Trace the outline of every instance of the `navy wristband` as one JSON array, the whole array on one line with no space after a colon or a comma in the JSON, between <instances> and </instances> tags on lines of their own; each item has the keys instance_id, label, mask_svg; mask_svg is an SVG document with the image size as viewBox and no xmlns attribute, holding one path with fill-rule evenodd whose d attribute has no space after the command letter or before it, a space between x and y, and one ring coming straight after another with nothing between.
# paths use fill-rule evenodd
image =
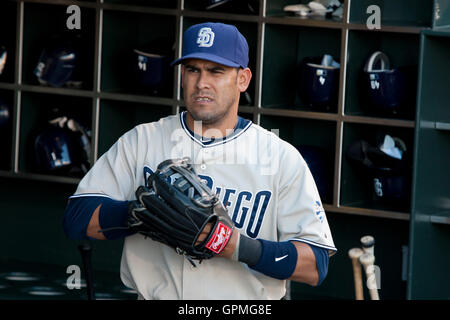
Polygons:
<instances>
[{"instance_id":1,"label":"navy wristband","mask_svg":"<svg viewBox=\"0 0 450 320\"><path fill-rule=\"evenodd\" d=\"M297 264L298 255L295 245L288 241L282 242L266 241L268 240L257 239L261 244L262 248L261 252L261 256L257 264L249 267L268 276L282 280L288 279L294 272Z\"/></svg>"}]
</instances>

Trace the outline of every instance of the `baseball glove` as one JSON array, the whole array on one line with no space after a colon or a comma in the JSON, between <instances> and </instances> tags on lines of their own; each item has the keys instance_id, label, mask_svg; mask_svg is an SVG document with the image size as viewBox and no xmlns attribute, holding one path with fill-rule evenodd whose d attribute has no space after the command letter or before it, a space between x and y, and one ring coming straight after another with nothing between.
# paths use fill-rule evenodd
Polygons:
<instances>
[{"instance_id":1,"label":"baseball glove","mask_svg":"<svg viewBox=\"0 0 450 320\"><path fill-rule=\"evenodd\" d=\"M191 263L195 266L194 260L208 259L220 253L228 242L234 229L234 225L225 208L218 198L197 175L188 158L181 159L169 159L159 164L157 170L148 177L148 187L140 186L136 191L136 201L130 203L128 226L132 229L140 233L175 249L177 253L185 255ZM205 239L198 243L199 235L208 223L211 223L211 230Z\"/></svg>"}]
</instances>

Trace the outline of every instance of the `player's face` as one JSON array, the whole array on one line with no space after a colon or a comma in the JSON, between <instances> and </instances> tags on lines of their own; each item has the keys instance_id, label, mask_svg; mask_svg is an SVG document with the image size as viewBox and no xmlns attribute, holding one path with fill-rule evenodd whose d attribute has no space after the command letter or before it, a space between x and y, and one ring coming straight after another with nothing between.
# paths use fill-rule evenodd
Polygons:
<instances>
[{"instance_id":1,"label":"player's face","mask_svg":"<svg viewBox=\"0 0 450 320\"><path fill-rule=\"evenodd\" d=\"M245 70L224 66L213 62L197 59L189 59L182 66L182 83L186 107L193 120L200 121L206 125L214 125L222 123L227 120L237 117L237 113L240 93L246 90L250 79L246 80L243 86L242 74ZM247 74L251 71L246 69Z\"/></svg>"}]
</instances>

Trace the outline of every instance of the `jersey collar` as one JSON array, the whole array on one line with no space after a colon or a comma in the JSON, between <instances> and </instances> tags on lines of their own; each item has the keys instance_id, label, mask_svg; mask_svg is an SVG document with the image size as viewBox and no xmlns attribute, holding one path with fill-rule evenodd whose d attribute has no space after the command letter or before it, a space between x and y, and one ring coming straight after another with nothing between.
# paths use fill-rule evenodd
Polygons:
<instances>
[{"instance_id":1,"label":"jersey collar","mask_svg":"<svg viewBox=\"0 0 450 320\"><path fill-rule=\"evenodd\" d=\"M186 118L187 113L188 112L184 111L180 113L180 119L181 125L188 136L193 140L199 144L204 147L210 147L226 143L235 139L245 132L251 125L252 123L251 121L238 116L238 121L232 133L227 136L220 138L214 139L206 138L194 133L187 125Z\"/></svg>"}]
</instances>

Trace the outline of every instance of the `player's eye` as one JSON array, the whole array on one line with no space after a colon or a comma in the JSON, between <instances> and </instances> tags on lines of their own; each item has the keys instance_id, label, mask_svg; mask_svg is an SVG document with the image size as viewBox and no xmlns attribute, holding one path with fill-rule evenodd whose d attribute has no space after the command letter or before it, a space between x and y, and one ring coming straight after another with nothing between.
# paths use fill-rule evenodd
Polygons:
<instances>
[{"instance_id":1,"label":"player's eye","mask_svg":"<svg viewBox=\"0 0 450 320\"><path fill-rule=\"evenodd\" d=\"M191 66L186 66L185 70L192 73L194 72L198 72L199 70L198 68Z\"/></svg>"},{"instance_id":2,"label":"player's eye","mask_svg":"<svg viewBox=\"0 0 450 320\"><path fill-rule=\"evenodd\" d=\"M212 68L210 71L215 74L222 74L226 71L222 68Z\"/></svg>"}]
</instances>

